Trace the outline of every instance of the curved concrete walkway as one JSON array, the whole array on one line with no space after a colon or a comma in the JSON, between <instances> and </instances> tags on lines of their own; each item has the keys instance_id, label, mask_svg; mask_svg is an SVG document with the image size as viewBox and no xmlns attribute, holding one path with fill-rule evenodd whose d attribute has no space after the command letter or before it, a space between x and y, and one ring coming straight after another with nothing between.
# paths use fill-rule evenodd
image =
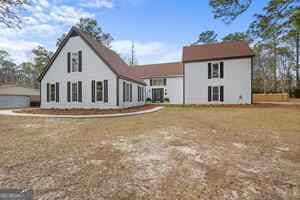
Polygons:
<instances>
[{"instance_id":1,"label":"curved concrete walkway","mask_svg":"<svg viewBox=\"0 0 300 200\"><path fill-rule=\"evenodd\" d=\"M121 117L139 115L149 113L156 112L163 109L165 107L159 106L161 107L158 107L142 111L127 113L109 114L90 115L55 115L39 114L35 114L19 113L13 112L17 110L19 109L0 110L0 115L9 116L13 116L32 117L38 117L57 118L104 118Z\"/></svg>"}]
</instances>

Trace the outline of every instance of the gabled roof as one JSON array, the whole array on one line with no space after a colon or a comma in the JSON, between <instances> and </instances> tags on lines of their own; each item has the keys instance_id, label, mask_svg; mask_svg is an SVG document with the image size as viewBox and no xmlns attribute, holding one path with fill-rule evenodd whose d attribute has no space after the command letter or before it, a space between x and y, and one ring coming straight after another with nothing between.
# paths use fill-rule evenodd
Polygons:
<instances>
[{"instance_id":1,"label":"gabled roof","mask_svg":"<svg viewBox=\"0 0 300 200\"><path fill-rule=\"evenodd\" d=\"M183 64L180 62L176 62L172 63L163 63L159 64L143 65L133 67L135 75L141 78L161 77L164 76L183 76Z\"/></svg>"},{"instance_id":2,"label":"gabled roof","mask_svg":"<svg viewBox=\"0 0 300 200\"><path fill-rule=\"evenodd\" d=\"M145 85L145 82L137 77L135 75L132 68L129 67L120 57L117 53L110 49L106 47L99 42L88 34L75 27L72 27L70 31L65 38L49 62L46 66L38 79L39 80L41 81L44 76L49 69L60 52L71 36L77 35L81 37L91 48L106 65L116 74L119 78L135 82L140 84Z\"/></svg>"},{"instance_id":3,"label":"gabled roof","mask_svg":"<svg viewBox=\"0 0 300 200\"><path fill-rule=\"evenodd\" d=\"M234 41L232 42L226 42L214 44L209 44L192 46L188 46L183 48L183 62L205 61L223 59L240 58L247 57L251 57L255 55L253 51L249 48L249 46L246 42L242 41Z\"/></svg>"}]
</instances>

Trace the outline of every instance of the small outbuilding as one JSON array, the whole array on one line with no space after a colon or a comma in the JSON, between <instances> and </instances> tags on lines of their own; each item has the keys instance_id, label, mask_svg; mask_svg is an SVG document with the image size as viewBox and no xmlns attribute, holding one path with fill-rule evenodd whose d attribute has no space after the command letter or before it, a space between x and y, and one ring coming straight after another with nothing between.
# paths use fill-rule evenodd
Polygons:
<instances>
[{"instance_id":1,"label":"small outbuilding","mask_svg":"<svg viewBox=\"0 0 300 200\"><path fill-rule=\"evenodd\" d=\"M4 85L0 85L0 109L3 108L13 108L28 107L31 105L39 105L40 101L40 93L39 89L18 85L12 84L6 84Z\"/></svg>"}]
</instances>

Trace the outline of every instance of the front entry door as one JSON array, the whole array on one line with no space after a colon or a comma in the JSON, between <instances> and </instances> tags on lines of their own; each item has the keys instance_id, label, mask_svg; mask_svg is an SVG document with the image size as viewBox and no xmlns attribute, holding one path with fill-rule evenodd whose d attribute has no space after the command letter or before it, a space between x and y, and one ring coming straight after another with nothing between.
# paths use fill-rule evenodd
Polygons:
<instances>
[{"instance_id":1,"label":"front entry door","mask_svg":"<svg viewBox=\"0 0 300 200\"><path fill-rule=\"evenodd\" d=\"M162 104L164 97L164 89L162 88L153 88L152 91L152 101L155 102L161 102Z\"/></svg>"}]
</instances>

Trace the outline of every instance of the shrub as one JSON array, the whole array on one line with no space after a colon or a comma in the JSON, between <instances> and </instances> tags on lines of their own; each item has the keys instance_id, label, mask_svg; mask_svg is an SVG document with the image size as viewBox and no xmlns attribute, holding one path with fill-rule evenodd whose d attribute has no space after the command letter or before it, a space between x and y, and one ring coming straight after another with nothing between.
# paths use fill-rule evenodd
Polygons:
<instances>
[{"instance_id":1,"label":"shrub","mask_svg":"<svg viewBox=\"0 0 300 200\"><path fill-rule=\"evenodd\" d=\"M300 98L300 88L296 88L294 91L294 97L296 98Z\"/></svg>"},{"instance_id":2,"label":"shrub","mask_svg":"<svg viewBox=\"0 0 300 200\"><path fill-rule=\"evenodd\" d=\"M164 102L165 102L169 103L170 101L170 99L168 98L164 98Z\"/></svg>"},{"instance_id":3,"label":"shrub","mask_svg":"<svg viewBox=\"0 0 300 200\"><path fill-rule=\"evenodd\" d=\"M147 99L146 97L146 102L152 102L152 99L148 97Z\"/></svg>"}]
</instances>

